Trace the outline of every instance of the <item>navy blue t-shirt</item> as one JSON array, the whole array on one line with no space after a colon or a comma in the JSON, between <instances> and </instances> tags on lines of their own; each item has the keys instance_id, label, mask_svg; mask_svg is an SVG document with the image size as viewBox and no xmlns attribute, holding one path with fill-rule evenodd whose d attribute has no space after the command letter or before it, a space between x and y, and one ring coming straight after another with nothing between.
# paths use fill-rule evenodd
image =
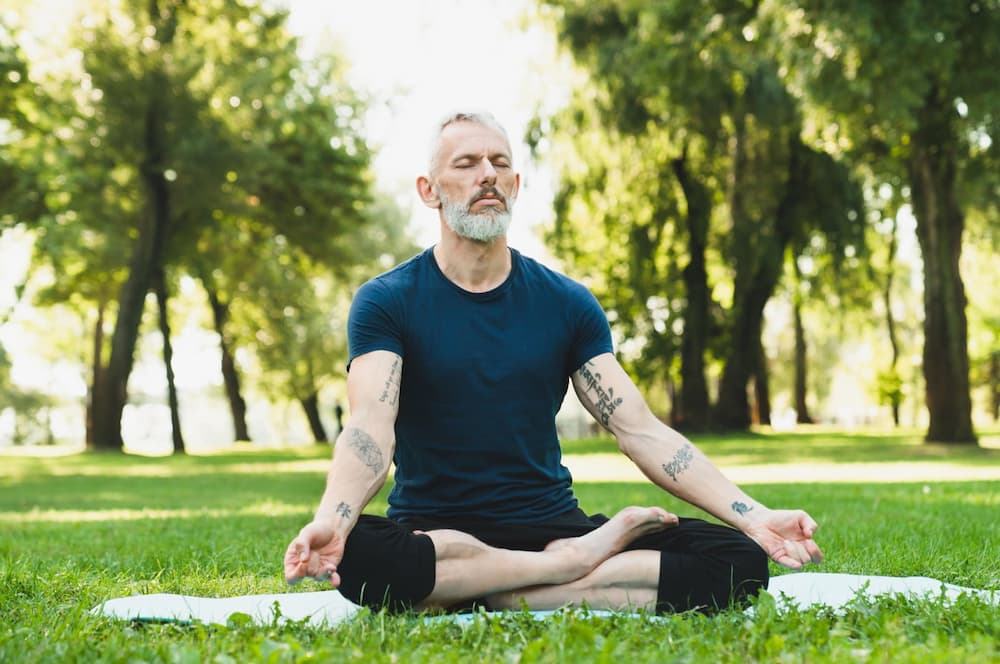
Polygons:
<instances>
[{"instance_id":1,"label":"navy blue t-shirt","mask_svg":"<svg viewBox=\"0 0 1000 664\"><path fill-rule=\"evenodd\" d=\"M388 514L392 519L415 515L445 518L482 518L498 523L530 523L551 518L576 507L569 471L562 464L555 420L573 372L594 356L613 351L606 314L586 287L511 249L512 271L503 284L483 294L465 291L443 275L430 248L393 269L363 284L353 300L348 324L349 360L375 350L388 350L403 357L394 460L396 469Z\"/></svg>"}]
</instances>

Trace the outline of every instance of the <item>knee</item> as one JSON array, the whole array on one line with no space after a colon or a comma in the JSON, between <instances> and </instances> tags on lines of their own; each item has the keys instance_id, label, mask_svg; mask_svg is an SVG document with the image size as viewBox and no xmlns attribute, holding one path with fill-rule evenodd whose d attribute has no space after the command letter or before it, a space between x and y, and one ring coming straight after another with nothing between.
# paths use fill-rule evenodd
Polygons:
<instances>
[{"instance_id":1,"label":"knee","mask_svg":"<svg viewBox=\"0 0 1000 664\"><path fill-rule=\"evenodd\" d=\"M747 538L745 544L735 550L729 562L731 566L731 580L732 594L731 603L737 605L745 605L749 597L754 596L762 589L767 587L769 579L768 557L761 547L751 539Z\"/></svg>"}]
</instances>

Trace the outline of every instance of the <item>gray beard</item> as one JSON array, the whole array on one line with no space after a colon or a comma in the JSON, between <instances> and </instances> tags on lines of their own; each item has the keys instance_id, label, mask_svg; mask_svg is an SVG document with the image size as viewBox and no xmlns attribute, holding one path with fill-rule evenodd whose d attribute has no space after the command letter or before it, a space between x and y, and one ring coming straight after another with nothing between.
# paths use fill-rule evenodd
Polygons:
<instances>
[{"instance_id":1,"label":"gray beard","mask_svg":"<svg viewBox=\"0 0 1000 664\"><path fill-rule=\"evenodd\" d=\"M506 236L512 217L510 210L487 211L479 214L474 214L469 211L470 206L452 202L441 196L443 215L446 223L458 236L475 241L489 243ZM512 200L508 199L508 205L512 205Z\"/></svg>"}]
</instances>

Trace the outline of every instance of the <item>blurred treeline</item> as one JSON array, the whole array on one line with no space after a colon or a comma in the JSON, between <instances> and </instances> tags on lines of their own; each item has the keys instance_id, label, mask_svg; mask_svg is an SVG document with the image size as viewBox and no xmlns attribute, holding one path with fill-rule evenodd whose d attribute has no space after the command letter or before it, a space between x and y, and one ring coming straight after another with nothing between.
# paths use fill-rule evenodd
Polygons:
<instances>
[{"instance_id":1,"label":"blurred treeline","mask_svg":"<svg viewBox=\"0 0 1000 664\"><path fill-rule=\"evenodd\" d=\"M322 422L318 396L326 381L343 374L345 309L356 284L413 251L405 233L406 218L391 200L374 189L370 165L372 155L362 131L363 99L344 82L344 63L332 53L304 59L286 25L287 13L268 4L225 1L131 0L115 3L80 3L81 14L64 39L50 45L49 56L36 62L26 60L15 24L0 28L0 230L23 229L34 239L30 267L17 296L30 298L35 306L68 309L81 321L80 331L39 330L65 353L90 360L86 430L88 448L121 449L123 408L146 313L161 334L175 451L184 451L172 364L171 303L181 284L197 283L204 296L208 324L217 332L226 397L229 401L235 440L249 439L242 367L253 365L255 386L274 397L300 402L316 440L328 438ZM44 406L45 396L21 392L11 384L9 357L0 354L0 400L26 411Z\"/></svg>"},{"instance_id":2,"label":"blurred treeline","mask_svg":"<svg viewBox=\"0 0 1000 664\"><path fill-rule=\"evenodd\" d=\"M548 244L573 275L585 279L609 311L622 359L646 390L663 392L671 421L684 430L746 427L771 420L772 376L789 375L797 421L813 421L815 404L829 397L830 372L845 341L875 330L875 393L898 423L904 400L926 403L930 440L972 443L974 392L995 420L1000 406L1000 268L997 264L1000 181L1000 2L958 1L551 0L539 2L540 12L584 75L570 104L555 115L539 114L526 137L536 155L561 173ZM345 309L356 283L412 252L401 211L374 188L363 125L364 97L345 83L342 61L332 53L303 60L281 12L256 2L126 0L88 3L52 59L28 61L16 23L0 26L0 229L30 235L33 254L19 298L77 317L79 331L47 330L53 351L89 363L87 441L94 448L121 449L121 417L138 342L159 334L177 451L183 448L171 364L171 303L192 283L204 297L205 325L216 332L235 439L247 439L245 379L275 398L298 401L321 440L320 390L343 369ZM769 359L763 341L768 304L788 303L789 352ZM26 414L45 409L45 396L16 389L9 377L10 359L0 350L0 402ZM903 258L905 219L915 219L922 275L911 275ZM484 59L484 68L503 66L503 53ZM910 308L914 281L924 300Z\"/></svg>"},{"instance_id":3,"label":"blurred treeline","mask_svg":"<svg viewBox=\"0 0 1000 664\"><path fill-rule=\"evenodd\" d=\"M879 397L898 422L910 370L922 373L925 400L929 441L975 443L971 394L980 389L994 421L1000 408L1000 299L996 294L1000 185L1000 4L994 0L776 0L606 1L550 0L540 3L559 40L587 77L566 109L537 119L527 137L540 157L560 165L562 176L550 246L588 280L612 315L625 361L645 385L665 384L673 422L684 429L739 428L770 420L769 366L762 342L765 306L779 297L792 306L788 321L795 347L776 362L791 369L797 421L810 422L814 392L830 390L828 371L842 345L808 346L805 322L824 328L823 337L859 337L858 329L878 329L874 361ZM923 304L908 315L900 294L910 279L899 260L901 218L914 219L923 271Z\"/></svg>"}]
</instances>

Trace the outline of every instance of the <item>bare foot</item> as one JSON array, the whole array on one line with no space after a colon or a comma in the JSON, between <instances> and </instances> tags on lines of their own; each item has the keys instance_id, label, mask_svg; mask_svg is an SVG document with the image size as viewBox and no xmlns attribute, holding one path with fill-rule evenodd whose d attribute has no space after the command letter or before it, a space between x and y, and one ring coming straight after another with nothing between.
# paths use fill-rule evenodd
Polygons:
<instances>
[{"instance_id":1,"label":"bare foot","mask_svg":"<svg viewBox=\"0 0 1000 664\"><path fill-rule=\"evenodd\" d=\"M583 572L577 578L588 573L612 556L622 551L631 543L642 536L676 526L678 522L678 517L658 507L647 507L631 506L623 509L598 528L580 537L555 540L545 547L546 552L559 552L571 557Z\"/></svg>"}]
</instances>

